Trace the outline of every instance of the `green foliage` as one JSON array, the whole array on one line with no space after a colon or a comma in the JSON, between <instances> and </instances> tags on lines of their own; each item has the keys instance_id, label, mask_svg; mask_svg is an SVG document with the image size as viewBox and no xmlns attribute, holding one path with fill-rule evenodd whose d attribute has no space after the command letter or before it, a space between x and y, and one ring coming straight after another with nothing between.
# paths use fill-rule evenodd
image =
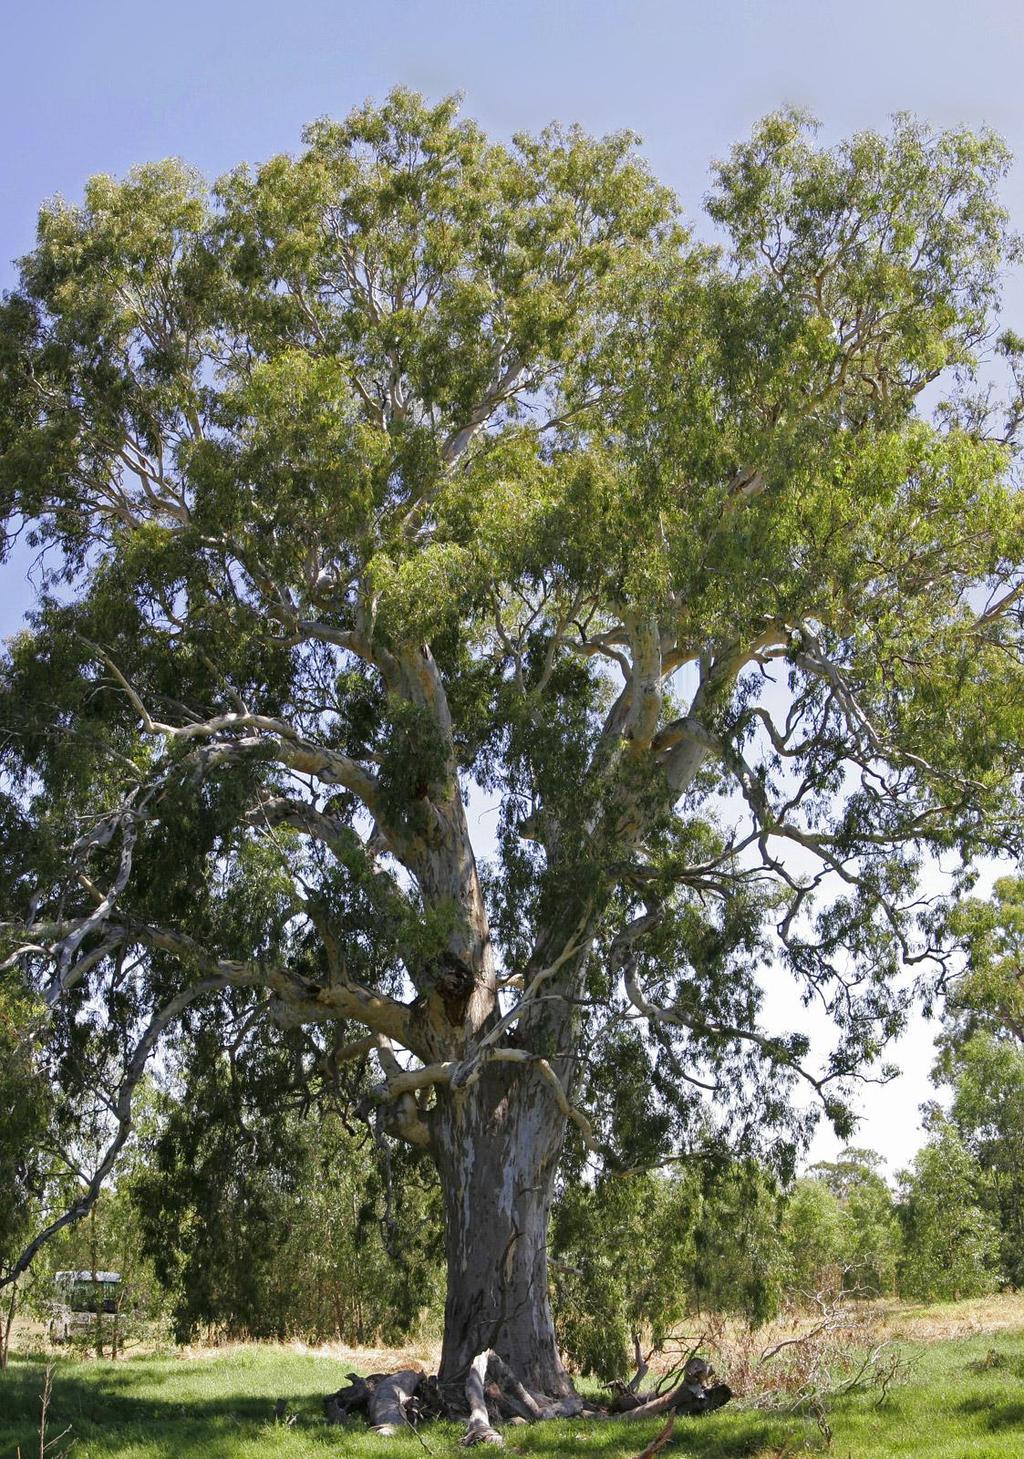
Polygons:
<instances>
[{"instance_id":1,"label":"green foliage","mask_svg":"<svg viewBox=\"0 0 1024 1459\"><path fill-rule=\"evenodd\" d=\"M705 1179L702 1204L694 1233L694 1257L687 1273L692 1305L699 1311L741 1316L754 1328L775 1315L782 1302L785 1279L785 1250L779 1227L780 1203L776 1179L758 1162L750 1159L716 1170L713 1166Z\"/></svg>"},{"instance_id":2,"label":"green foliage","mask_svg":"<svg viewBox=\"0 0 1024 1459\"><path fill-rule=\"evenodd\" d=\"M809 1299L815 1293L829 1287L835 1289L840 1283L847 1242L847 1224L838 1199L823 1181L804 1179L797 1182L787 1200L783 1231L787 1252L791 1281L797 1292Z\"/></svg>"},{"instance_id":3,"label":"green foliage","mask_svg":"<svg viewBox=\"0 0 1024 1459\"><path fill-rule=\"evenodd\" d=\"M144 1159L127 1187L141 1222L140 1243L166 1292L178 1341L188 1341L207 1331L252 1338L299 1336L312 1340L339 1337L352 1343L400 1342L439 1298L441 1232L436 1183L426 1177L423 1165L398 1151L384 1154L367 1133L349 1133L334 1115L302 1118L273 1051L242 1048L225 1058L207 1038L200 1039L178 1094L163 1095Z\"/></svg>"},{"instance_id":4,"label":"green foliage","mask_svg":"<svg viewBox=\"0 0 1024 1459\"><path fill-rule=\"evenodd\" d=\"M630 1376L635 1344L661 1347L686 1310L686 1272L693 1255L693 1232L700 1199L691 1182L644 1175L624 1179L607 1179L592 1187L576 1183L566 1188L556 1208L552 1233L555 1316L561 1351L578 1371L608 1380Z\"/></svg>"},{"instance_id":5,"label":"green foliage","mask_svg":"<svg viewBox=\"0 0 1024 1459\"><path fill-rule=\"evenodd\" d=\"M770 1174L751 1160L679 1175L643 1174L567 1185L556 1207L552 1228L553 1286L556 1325L562 1350L577 1369L609 1381L632 1373L636 1347L661 1349L687 1314L697 1312L737 1315L756 1327L776 1314L781 1303L786 1272L778 1192Z\"/></svg>"},{"instance_id":6,"label":"green foliage","mask_svg":"<svg viewBox=\"0 0 1024 1459\"><path fill-rule=\"evenodd\" d=\"M991 900L968 898L950 908L946 920L949 931L967 953L967 968L952 988L948 1009L954 1043L979 1026L1024 1047L1024 878L1003 877L996 880Z\"/></svg>"},{"instance_id":7,"label":"green foliage","mask_svg":"<svg viewBox=\"0 0 1024 1459\"><path fill-rule=\"evenodd\" d=\"M877 1172L868 1169L852 1184L845 1202L846 1212L852 1227L852 1240L847 1258L848 1285L858 1291L878 1295L888 1295L897 1291L897 1272L902 1249L902 1235L891 1191Z\"/></svg>"},{"instance_id":8,"label":"green foliage","mask_svg":"<svg viewBox=\"0 0 1024 1459\"><path fill-rule=\"evenodd\" d=\"M0 974L0 1270L18 1254L18 1249L39 1212L45 1179L44 1143L49 1126L50 1102L48 1081L38 1061L29 1031L41 1014L33 999L20 985L19 976L9 970Z\"/></svg>"},{"instance_id":9,"label":"green foliage","mask_svg":"<svg viewBox=\"0 0 1024 1459\"><path fill-rule=\"evenodd\" d=\"M287 1325L277 1271L302 1184L319 1178L308 1135L281 1108L329 1101L322 1073L362 1023L436 1074L436 1092L409 1096L420 1140L453 1072L502 1051L487 1035L539 969L545 978L508 1033L585 1107L608 1165L734 1151L739 1158L699 1199L687 1299L756 1316L777 1306L784 1280L772 1185L757 1156L788 1180L812 1118L795 1092L812 1089L838 1130L849 1131L848 1082L901 1027L909 1000L897 973L934 945L915 890L926 857L969 860L1020 845L1021 620L1013 610L1024 552L1024 510L1012 471L1021 401L988 399L978 363L991 333L1002 271L1018 253L996 193L1008 158L992 135L931 131L906 118L828 150L796 114L770 116L716 168L709 209L721 246L696 245L627 134L595 139L573 126L493 144L456 107L397 90L382 103L307 128L300 153L237 169L211 189L179 162L91 180L80 203L51 202L0 316L0 511L53 565L31 620L0 665L2 947L55 1006L41 1038L63 1148L91 1149L154 1047L186 1049L153 1159L170 1204L150 1199L152 1251L166 1215L182 1330L213 1320L279 1333ZM882 1194L865 1177L834 1214L826 1188L799 1187L790 1216L820 1243L793 1254L819 1266L842 1248L881 1285L892 1271ZM816 1075L805 1034L763 1032L764 970L771 962L833 1016L837 1043ZM636 1316L617 1277L602 1297L610 1341L593 1360L609 1366ZM375 1086L360 1061L334 1092L345 1105L388 1102L386 1047ZM495 852L484 870L467 803L479 785L492 797ZM421 1298L413 1280L388 1297L405 1324ZM641 1221L626 1197L608 1218L624 1232ZM570 1177L586 1157L575 1125L565 1153ZM917 1186L907 1220L930 1230ZM1000 345L1013 375L1020 341Z\"/></svg>"},{"instance_id":10,"label":"green foliage","mask_svg":"<svg viewBox=\"0 0 1024 1459\"><path fill-rule=\"evenodd\" d=\"M905 1235L904 1250L898 1277L901 1294L923 1300L949 1300L992 1292L998 1283L999 1228L976 1198L983 1181L982 1172L951 1124L939 1119L928 1142L917 1155L911 1170L903 1174L900 1213Z\"/></svg>"},{"instance_id":11,"label":"green foliage","mask_svg":"<svg viewBox=\"0 0 1024 1459\"><path fill-rule=\"evenodd\" d=\"M1001 1239L1001 1271L1014 1287L1024 1286L1024 1047L981 1027L962 1041L953 1042L940 1059L939 1070L953 1087L953 1101L948 1115L984 1175L978 1186L977 1197L998 1220Z\"/></svg>"},{"instance_id":12,"label":"green foliage","mask_svg":"<svg viewBox=\"0 0 1024 1459\"><path fill-rule=\"evenodd\" d=\"M105 1190L85 1220L65 1229L46 1247L44 1260L36 1264L30 1304L36 1317L55 1335L61 1330L53 1325L63 1299L52 1278L57 1271L117 1271L121 1276L114 1313L100 1312L94 1321L73 1323L66 1338L72 1348L89 1355L117 1357L164 1334L168 1295L145 1251L134 1188L137 1173L130 1155L115 1186Z\"/></svg>"},{"instance_id":13,"label":"green foliage","mask_svg":"<svg viewBox=\"0 0 1024 1459\"><path fill-rule=\"evenodd\" d=\"M1018 1288L1024 1281L1024 882L1015 876L996 880L991 900L966 899L949 909L948 926L966 954L966 967L951 985L933 1079L952 1088L950 1120L985 1176L977 1185L976 1198L999 1223L1003 1277Z\"/></svg>"},{"instance_id":14,"label":"green foliage","mask_svg":"<svg viewBox=\"0 0 1024 1459\"><path fill-rule=\"evenodd\" d=\"M844 1288L859 1296L893 1295L896 1290L897 1268L901 1252L902 1234L892 1193L878 1169L879 1159L870 1151L852 1148L843 1151L837 1161L813 1166L811 1177L796 1184L787 1201L785 1227L790 1256L790 1283L806 1294Z\"/></svg>"}]
</instances>

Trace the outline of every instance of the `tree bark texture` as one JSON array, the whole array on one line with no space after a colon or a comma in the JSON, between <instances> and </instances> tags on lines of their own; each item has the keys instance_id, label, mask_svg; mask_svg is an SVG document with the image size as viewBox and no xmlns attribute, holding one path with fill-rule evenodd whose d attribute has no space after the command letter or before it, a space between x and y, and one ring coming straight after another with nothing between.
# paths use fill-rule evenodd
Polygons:
<instances>
[{"instance_id":1,"label":"tree bark texture","mask_svg":"<svg viewBox=\"0 0 1024 1459\"><path fill-rule=\"evenodd\" d=\"M369 1399L369 1413L371 1424L375 1431L383 1437L390 1437L409 1425L405 1410L407 1404L416 1392L423 1375L417 1369L406 1369L381 1378L375 1385Z\"/></svg>"},{"instance_id":2,"label":"tree bark texture","mask_svg":"<svg viewBox=\"0 0 1024 1459\"><path fill-rule=\"evenodd\" d=\"M492 1349L533 1394L557 1397L571 1393L571 1384L558 1355L548 1294L546 1240L555 1174L565 1132L565 1120L542 1077L532 1067L491 1064L469 1088L442 1091L432 1115L433 1144L442 1187L446 1221L447 1299L439 1381L443 1389L463 1390L475 1357Z\"/></svg>"}]
</instances>

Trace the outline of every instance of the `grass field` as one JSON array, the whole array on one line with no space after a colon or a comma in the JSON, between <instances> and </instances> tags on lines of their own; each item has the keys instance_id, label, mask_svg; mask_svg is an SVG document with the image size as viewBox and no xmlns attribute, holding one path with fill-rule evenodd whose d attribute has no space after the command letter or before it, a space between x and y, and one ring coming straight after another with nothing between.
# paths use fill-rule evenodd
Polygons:
<instances>
[{"instance_id":1,"label":"grass field","mask_svg":"<svg viewBox=\"0 0 1024 1459\"><path fill-rule=\"evenodd\" d=\"M419 1440L413 1433L383 1441L360 1427L330 1428L322 1420L321 1397L341 1385L348 1370L388 1367L383 1354L311 1353L284 1347L250 1346L194 1354L132 1356L117 1363L61 1358L55 1364L48 1434L53 1437L70 1425L74 1459L309 1459L313 1456L455 1456L462 1430L449 1425L432 1425ZM666 1454L682 1459L788 1459L826 1451L840 1459L919 1456L923 1459L1024 1459L1024 1310L1018 1299L889 1315L890 1327L902 1340L911 1368L880 1404L877 1392L856 1393L834 1400L827 1415L834 1434L830 1449L812 1415L772 1415L738 1404L702 1420L679 1420ZM578 1420L507 1430L508 1452L513 1454L633 1459L661 1426ZM38 1413L46 1360L43 1355L13 1354L8 1372L0 1375L0 1459L39 1455ZM285 1396L297 1422L290 1428L272 1421L274 1402ZM55 1459L68 1440L48 1452Z\"/></svg>"}]
</instances>

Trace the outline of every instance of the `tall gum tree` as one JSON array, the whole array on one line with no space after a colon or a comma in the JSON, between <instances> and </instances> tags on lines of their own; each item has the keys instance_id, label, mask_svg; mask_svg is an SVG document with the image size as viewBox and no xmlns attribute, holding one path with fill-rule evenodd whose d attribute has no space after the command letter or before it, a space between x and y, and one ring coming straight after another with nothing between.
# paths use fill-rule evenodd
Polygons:
<instances>
[{"instance_id":1,"label":"tall gum tree","mask_svg":"<svg viewBox=\"0 0 1024 1459\"><path fill-rule=\"evenodd\" d=\"M1012 843L1019 739L1022 519L1014 478L1017 390L1002 408L976 384L979 361L998 350L1015 380L1019 341L992 336L1000 271L1015 249L994 194L1008 159L994 137L932 132L906 119L825 150L799 115L771 116L715 170L708 208L723 245L697 244L625 135L596 140L571 127L494 145L456 109L397 91L383 105L309 127L301 154L234 171L214 188L171 161L88 183L82 205L49 203L0 322L0 487L12 541L25 532L51 571L29 628L10 643L3 671L5 978L38 1000L31 1030L68 1110L81 1089L107 1089L111 1141L76 1202L7 1266L11 1279L54 1228L87 1210L127 1134L134 1088L160 1042L217 1015L239 1040L264 1011L313 1078L338 1081L350 1060L381 1129L435 1159L444 1194L448 1273L441 1383L460 1384L479 1353L494 1350L536 1396L568 1394L549 1315L546 1233L559 1162L627 1165L800 1134L799 1087L845 1126L844 1086L898 1028L908 995L903 970L943 957L917 875L929 854L966 866L976 851ZM771 991L786 972L836 1020L835 1049L814 1069L801 1030L779 1031ZM493 807L484 862L466 806L483 795Z\"/></svg>"}]
</instances>

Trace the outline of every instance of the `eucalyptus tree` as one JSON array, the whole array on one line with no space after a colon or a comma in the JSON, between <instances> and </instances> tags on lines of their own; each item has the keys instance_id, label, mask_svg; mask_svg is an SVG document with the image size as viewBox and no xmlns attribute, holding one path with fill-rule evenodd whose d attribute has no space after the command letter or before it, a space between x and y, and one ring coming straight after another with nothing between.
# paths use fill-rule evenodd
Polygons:
<instances>
[{"instance_id":1,"label":"eucalyptus tree","mask_svg":"<svg viewBox=\"0 0 1024 1459\"><path fill-rule=\"evenodd\" d=\"M436 1161L446 1214L448 1277L442 1381L493 1348L536 1394L567 1393L547 1301L546 1225L559 1162L641 1165L730 1141L751 1151L800 1132L799 1087L845 1126L844 1084L898 1026L906 998L900 968L936 950L914 890L926 854L968 857L1009 831L1019 690L1021 514L1011 472L1018 415L972 384L992 343L1000 274L1014 247L995 193L1008 157L992 136L930 131L906 119L828 150L799 116L770 117L716 169L708 206L721 246L696 241L626 135L595 140L573 127L494 144L456 111L398 91L383 105L309 127L302 150L207 185L178 162L91 180L81 204L49 203L2 318L1 489L10 527L48 554L50 586L6 657L3 689L7 966L49 1008L47 1059L61 1088L110 1088L111 1143L78 1210L92 1198L126 1135L133 1087L161 1041L217 1012L238 1040L262 1011L279 1023L305 1073L355 1092L386 1132ZM807 1066L807 1034L781 1026L770 993L786 971L835 1018L837 1042L821 1067ZM999 345L1014 374L1019 342Z\"/></svg>"},{"instance_id":2,"label":"eucalyptus tree","mask_svg":"<svg viewBox=\"0 0 1024 1459\"><path fill-rule=\"evenodd\" d=\"M1004 1277L1019 1288L1024 1277L1024 912L1024 882L1017 876L997 878L990 901L968 897L950 910L949 928L965 955L963 966L950 981L933 1080L951 1087L950 1122L984 1175L974 1195L998 1216L1001 1239L1001 1266Z\"/></svg>"},{"instance_id":3,"label":"eucalyptus tree","mask_svg":"<svg viewBox=\"0 0 1024 1459\"><path fill-rule=\"evenodd\" d=\"M983 1203L984 1174L952 1123L938 1117L934 1122L927 1142L916 1155L911 1170L901 1172L901 1198L898 1211L906 1233L899 1270L900 1295L918 1300L956 1300L993 1291L1000 1283L998 1221Z\"/></svg>"},{"instance_id":4,"label":"eucalyptus tree","mask_svg":"<svg viewBox=\"0 0 1024 1459\"><path fill-rule=\"evenodd\" d=\"M994 882L991 899L969 897L950 907L947 917L947 930L964 955L964 965L951 980L946 1005L948 1043L955 1048L977 1033L988 1034L1024 1056L1024 879L1005 875Z\"/></svg>"}]
</instances>

